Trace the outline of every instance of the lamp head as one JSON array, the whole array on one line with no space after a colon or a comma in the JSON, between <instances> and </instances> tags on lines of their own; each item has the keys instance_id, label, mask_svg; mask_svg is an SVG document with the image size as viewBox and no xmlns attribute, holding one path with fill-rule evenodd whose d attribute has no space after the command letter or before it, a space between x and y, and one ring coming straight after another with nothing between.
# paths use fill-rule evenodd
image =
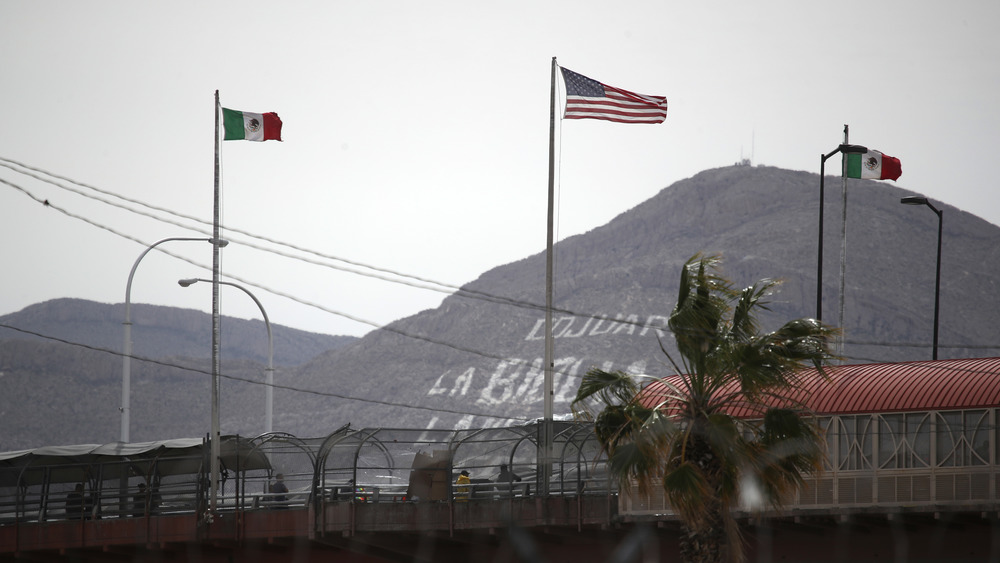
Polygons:
<instances>
[{"instance_id":1,"label":"lamp head","mask_svg":"<svg viewBox=\"0 0 1000 563\"><path fill-rule=\"evenodd\" d=\"M928 201L926 197L914 196L902 197L899 203L909 205L927 205Z\"/></svg>"},{"instance_id":2,"label":"lamp head","mask_svg":"<svg viewBox=\"0 0 1000 563\"><path fill-rule=\"evenodd\" d=\"M218 239L218 245L220 248L224 248L229 245L229 241L225 239ZM209 242L214 244L216 241L216 239L207 239L208 241Z\"/></svg>"},{"instance_id":3,"label":"lamp head","mask_svg":"<svg viewBox=\"0 0 1000 563\"><path fill-rule=\"evenodd\" d=\"M198 282L199 280L194 278L190 278L188 279L184 279L178 280L178 284L182 287L187 287L193 284Z\"/></svg>"}]
</instances>

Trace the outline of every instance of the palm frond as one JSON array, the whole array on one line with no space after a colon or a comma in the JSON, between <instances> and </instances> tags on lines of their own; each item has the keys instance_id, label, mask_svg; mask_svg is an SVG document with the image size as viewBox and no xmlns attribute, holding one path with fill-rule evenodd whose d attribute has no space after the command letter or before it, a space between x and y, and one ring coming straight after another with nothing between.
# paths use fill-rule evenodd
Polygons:
<instances>
[{"instance_id":1,"label":"palm frond","mask_svg":"<svg viewBox=\"0 0 1000 563\"><path fill-rule=\"evenodd\" d=\"M594 419L595 433L603 449L609 453L613 452L622 441L628 441L631 430L631 423L624 405L609 405L599 412Z\"/></svg>"},{"instance_id":2,"label":"palm frond","mask_svg":"<svg viewBox=\"0 0 1000 563\"><path fill-rule=\"evenodd\" d=\"M668 327L674 335L680 354L689 359L696 359L708 353L716 344L719 338L718 329L729 309L728 300L733 293L729 281L715 273L721 258L717 256L706 257L698 254L688 260L682 270L677 302L668 320Z\"/></svg>"},{"instance_id":3,"label":"palm frond","mask_svg":"<svg viewBox=\"0 0 1000 563\"><path fill-rule=\"evenodd\" d=\"M573 412L578 415L591 412L588 400L596 400L603 406L629 403L634 400L640 389L633 376L621 371L607 371L592 367L583 377L576 396L571 405Z\"/></svg>"},{"instance_id":4,"label":"palm frond","mask_svg":"<svg viewBox=\"0 0 1000 563\"><path fill-rule=\"evenodd\" d=\"M764 279L744 289L733 307L733 311L729 333L729 338L736 341L743 341L755 337L759 331L759 325L756 310L769 310L764 298L770 295L780 282L776 280Z\"/></svg>"},{"instance_id":5,"label":"palm frond","mask_svg":"<svg viewBox=\"0 0 1000 563\"><path fill-rule=\"evenodd\" d=\"M657 333L657 342L661 351L672 367L675 373L680 374L689 373L686 363L683 368L676 362L667 349L662 340L661 336ZM682 355L682 363L684 359Z\"/></svg>"},{"instance_id":6,"label":"palm frond","mask_svg":"<svg viewBox=\"0 0 1000 563\"><path fill-rule=\"evenodd\" d=\"M758 480L768 499L775 506L780 505L788 494L803 485L806 476L817 473L821 470L825 454L824 442L819 429L813 420L802 416L800 412L791 409L777 408L765 412L758 443L759 449L754 463Z\"/></svg>"},{"instance_id":7,"label":"palm frond","mask_svg":"<svg viewBox=\"0 0 1000 563\"><path fill-rule=\"evenodd\" d=\"M742 552L730 508L737 504L743 482L757 483L768 502L777 506L809 476L821 470L826 448L821 431L801 409L803 370L815 366L820 372L836 358L830 346L838 331L813 319L794 319L774 331L761 335L759 313L768 309L768 299L780 282L766 278L737 292L719 272L720 257L695 254L682 267L677 301L666 323L680 353L675 359L658 336L659 348L679 376L660 380L656 387L641 387L638 376L595 369L586 372L573 404L574 412L591 413L602 449L608 455L609 469L626 489L637 483L642 491L660 479L670 503L684 521L684 527L701 540L718 537L719 523L725 523L727 537L717 549L738 559Z\"/></svg>"},{"instance_id":8,"label":"palm frond","mask_svg":"<svg viewBox=\"0 0 1000 563\"><path fill-rule=\"evenodd\" d=\"M633 483L637 484L641 491L647 491L651 485L655 477L662 473L661 456L657 455L650 455L649 444L638 441L620 444L609 456L608 463L611 474L617 477L622 489L627 488Z\"/></svg>"},{"instance_id":9,"label":"palm frond","mask_svg":"<svg viewBox=\"0 0 1000 563\"><path fill-rule=\"evenodd\" d=\"M714 413L709 415L701 426L700 430L716 457L722 460L722 466L737 467L744 463L747 455L745 441L740 431L740 425L735 417L724 413Z\"/></svg>"},{"instance_id":10,"label":"palm frond","mask_svg":"<svg viewBox=\"0 0 1000 563\"><path fill-rule=\"evenodd\" d=\"M663 476L663 488L671 505L684 519L696 521L701 514L701 509L713 495L712 489L705 475L696 464L690 461L685 461L671 467Z\"/></svg>"},{"instance_id":11,"label":"palm frond","mask_svg":"<svg viewBox=\"0 0 1000 563\"><path fill-rule=\"evenodd\" d=\"M815 319L806 318L790 321L777 330L764 336L773 355L780 355L800 366L809 363L818 368L832 360L837 359L831 348L831 343L840 332L836 329L824 325Z\"/></svg>"}]
</instances>

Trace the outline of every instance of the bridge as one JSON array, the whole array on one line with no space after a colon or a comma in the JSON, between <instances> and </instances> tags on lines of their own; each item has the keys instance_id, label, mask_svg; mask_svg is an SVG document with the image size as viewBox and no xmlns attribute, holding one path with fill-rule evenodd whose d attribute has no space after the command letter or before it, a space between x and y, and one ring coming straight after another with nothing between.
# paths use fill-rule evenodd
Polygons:
<instances>
[{"instance_id":1,"label":"bridge","mask_svg":"<svg viewBox=\"0 0 1000 563\"><path fill-rule=\"evenodd\" d=\"M601 561L676 560L679 525L662 492L617 489L589 424L557 421L552 457L539 457L541 425L459 430L340 428L325 437L306 439L276 432L252 438L223 436L217 510L209 511L208 444L198 438L131 444L61 446L0 454L0 560L63 561L304 561L336 559L346 561ZM1000 561L1000 437L996 429L1000 399L1000 358L839 367L822 386L808 391L808 400L827 436L827 466L780 512L761 510L750 501L737 512L752 561ZM457 482L462 471L469 473L469 483ZM274 488L279 476L286 487Z\"/></svg>"},{"instance_id":2,"label":"bridge","mask_svg":"<svg viewBox=\"0 0 1000 563\"><path fill-rule=\"evenodd\" d=\"M584 534L584 530L608 528L617 509L617 496L589 424L556 422L553 462L538 464L537 445L541 424L462 431L342 428L322 438L304 439L279 432L252 438L224 436L221 443L221 476L215 512L210 511L209 446L205 440L185 439L149 443L64 446L0 454L0 558L42 560L105 560L111 556L129 560L187 559L194 554L204 560L301 558L303 552L371 560L410 559L421 551L438 554L431 558L464 560L470 546L493 543L514 526L528 537L532 532ZM455 483L463 470L471 475L468 484ZM501 477L501 466L511 469Z\"/></svg>"}]
</instances>

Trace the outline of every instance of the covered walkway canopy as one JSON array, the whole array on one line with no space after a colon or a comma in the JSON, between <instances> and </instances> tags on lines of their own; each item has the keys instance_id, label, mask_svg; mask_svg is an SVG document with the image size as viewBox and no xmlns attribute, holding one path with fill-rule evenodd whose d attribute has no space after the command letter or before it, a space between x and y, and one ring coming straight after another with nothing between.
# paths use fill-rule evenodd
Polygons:
<instances>
[{"instance_id":1,"label":"covered walkway canopy","mask_svg":"<svg viewBox=\"0 0 1000 563\"><path fill-rule=\"evenodd\" d=\"M825 368L822 373L815 369L808 369L798 374L797 383L800 388L788 396L796 403L816 414L828 415L984 408L1000 406L1000 357L893 363L842 365ZM642 403L651 407L667 398L669 392L668 385L655 381L644 389L646 397ZM733 415L751 418L758 416L757 412L749 410L736 410ZM663 378L668 384L681 385L681 375ZM723 392L735 391L734 387Z\"/></svg>"},{"instance_id":2,"label":"covered walkway canopy","mask_svg":"<svg viewBox=\"0 0 1000 563\"><path fill-rule=\"evenodd\" d=\"M495 498L501 495L526 497L544 491L554 495L607 494L612 488L600 447L589 423L555 421L551 464L540 463L538 453L542 422L506 427L450 430L374 428L353 429L346 425L321 438L301 438L278 432L253 437L223 436L221 446L219 510L303 507L311 503L362 502L428 502ZM177 439L149 443L53 446L0 454L0 522L73 518L102 518L202 511L208 494L210 446L205 439ZM456 488L459 473L470 473L469 484Z\"/></svg>"},{"instance_id":3,"label":"covered walkway canopy","mask_svg":"<svg viewBox=\"0 0 1000 563\"><path fill-rule=\"evenodd\" d=\"M822 373L814 369L798 373L798 388L783 405L813 413L828 445L823 473L808 479L788 508L800 511L848 512L915 510L937 513L944 511L996 511L1000 501L1000 357L986 358L832 366ZM665 494L652 495L626 494L621 512L633 514L658 514L668 509ZM661 403L669 410L671 387L684 387L683 377L675 376L647 385L642 392L642 403L650 408ZM737 404L730 413L751 420L760 419L761 410ZM735 384L720 393L737 392Z\"/></svg>"},{"instance_id":4,"label":"covered walkway canopy","mask_svg":"<svg viewBox=\"0 0 1000 563\"><path fill-rule=\"evenodd\" d=\"M155 466L156 473L161 476L192 474L200 472L207 444L203 439L187 438L129 444L118 442L101 445L89 444L61 446L47 446L35 449L0 453L0 487L49 483L83 483L94 477L94 468L101 467L101 479L116 479L150 474ZM221 446L222 467L230 470L269 469L269 462L265 455L256 451L249 440L235 436L223 436Z\"/></svg>"}]
</instances>

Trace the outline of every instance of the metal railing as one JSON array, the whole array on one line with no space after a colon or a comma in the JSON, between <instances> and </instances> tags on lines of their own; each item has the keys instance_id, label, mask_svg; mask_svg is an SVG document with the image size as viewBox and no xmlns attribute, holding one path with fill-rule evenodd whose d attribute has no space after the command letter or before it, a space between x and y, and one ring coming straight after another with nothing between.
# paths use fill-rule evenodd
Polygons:
<instances>
[{"instance_id":1,"label":"metal railing","mask_svg":"<svg viewBox=\"0 0 1000 563\"><path fill-rule=\"evenodd\" d=\"M304 439L279 432L251 438L223 437L218 512L295 509L340 503L363 504L493 501L537 496L543 476L537 454L537 424L516 427L451 431L408 429L340 429L323 438ZM0 526L14 523L156 517L165 515L205 513L209 491L208 442L186 441L180 444L74 446L0 455ZM560 423L555 434L556 460L548 476L549 496L610 495L616 491L589 423ZM458 483L462 471L469 473L469 483ZM284 487L275 488L279 473Z\"/></svg>"}]
</instances>

